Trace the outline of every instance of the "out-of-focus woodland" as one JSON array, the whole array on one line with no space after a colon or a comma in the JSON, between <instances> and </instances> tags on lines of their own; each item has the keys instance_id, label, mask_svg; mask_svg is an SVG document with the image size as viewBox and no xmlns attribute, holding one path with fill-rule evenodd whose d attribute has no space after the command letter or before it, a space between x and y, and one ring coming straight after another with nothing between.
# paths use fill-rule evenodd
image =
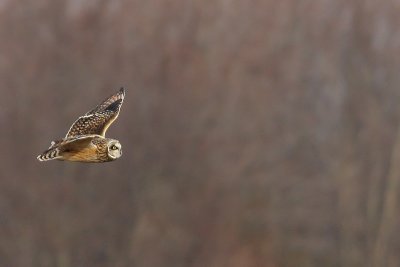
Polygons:
<instances>
[{"instance_id":1,"label":"out-of-focus woodland","mask_svg":"<svg viewBox=\"0 0 400 267\"><path fill-rule=\"evenodd\" d=\"M223 0L132 0L94 1L72 0L1 0L0 5L0 179L0 266L67 267L92 266L249 267L396 267L400 266L400 132L400 2L393 0L336 0L257 0L253 1ZM127 96L118 120L108 131L108 136L119 139L123 146L123 157L115 162L103 164L86 164L59 162L38 162L35 157L54 140L63 137L73 121L120 87L126 86Z\"/></svg>"}]
</instances>

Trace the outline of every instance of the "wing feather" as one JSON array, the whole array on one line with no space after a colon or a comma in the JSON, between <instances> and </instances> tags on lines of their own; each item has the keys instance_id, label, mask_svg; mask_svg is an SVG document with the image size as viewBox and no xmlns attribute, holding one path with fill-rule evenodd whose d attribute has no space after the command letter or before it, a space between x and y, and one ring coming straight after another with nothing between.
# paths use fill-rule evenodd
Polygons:
<instances>
[{"instance_id":1,"label":"wing feather","mask_svg":"<svg viewBox=\"0 0 400 267\"><path fill-rule=\"evenodd\" d=\"M93 109L85 114L86 115L94 114L98 112L103 111L109 108L110 106L121 100L121 105L125 95L125 90L122 86L119 91L115 94L114 94L107 98L103 101L97 106Z\"/></svg>"},{"instance_id":2,"label":"wing feather","mask_svg":"<svg viewBox=\"0 0 400 267\"><path fill-rule=\"evenodd\" d=\"M79 117L72 125L66 135L66 138L82 135L100 135L104 137L106 132L109 127L115 120L118 116L122 105L125 94L125 91L122 87L117 93L111 96L104 101L95 108L87 113L83 116Z\"/></svg>"},{"instance_id":3,"label":"wing feather","mask_svg":"<svg viewBox=\"0 0 400 267\"><path fill-rule=\"evenodd\" d=\"M62 153L67 152L72 152L81 150L92 146L91 143L94 138L100 136L96 135L88 135L84 136L76 136L71 138L55 141L52 142L50 147L36 158L41 161L46 161L55 159L62 158Z\"/></svg>"}]
</instances>

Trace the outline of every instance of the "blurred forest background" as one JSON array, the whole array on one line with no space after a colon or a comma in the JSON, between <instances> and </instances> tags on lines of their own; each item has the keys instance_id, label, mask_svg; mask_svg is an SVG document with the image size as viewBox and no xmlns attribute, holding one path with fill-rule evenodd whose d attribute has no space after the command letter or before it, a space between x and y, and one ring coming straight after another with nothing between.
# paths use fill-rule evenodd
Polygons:
<instances>
[{"instance_id":1,"label":"blurred forest background","mask_svg":"<svg viewBox=\"0 0 400 267\"><path fill-rule=\"evenodd\" d=\"M37 0L0 0L0 147L0 266L69 267L89 266L192 267L334 267L400 267L400 131L400 2L395 0L258 0L250 1L228 0L112 0ZM108 136L121 140L124 154L118 161L104 164L83 164L59 162L38 163L36 156L49 146L50 141L64 136L73 121L121 87L126 86L127 95L119 120L108 130Z\"/></svg>"}]
</instances>

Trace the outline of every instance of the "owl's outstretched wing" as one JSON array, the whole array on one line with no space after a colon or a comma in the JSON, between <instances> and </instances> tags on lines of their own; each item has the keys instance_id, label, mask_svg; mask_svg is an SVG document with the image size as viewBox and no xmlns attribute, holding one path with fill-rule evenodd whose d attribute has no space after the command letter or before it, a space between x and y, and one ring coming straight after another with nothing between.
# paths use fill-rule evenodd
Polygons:
<instances>
[{"instance_id":1,"label":"owl's outstretched wing","mask_svg":"<svg viewBox=\"0 0 400 267\"><path fill-rule=\"evenodd\" d=\"M52 142L50 147L36 158L40 161L46 161L61 158L60 153L65 152L77 151L81 150L90 146L93 139L100 136L96 135L86 135L84 136L76 136L69 138Z\"/></svg>"},{"instance_id":2,"label":"owl's outstretched wing","mask_svg":"<svg viewBox=\"0 0 400 267\"><path fill-rule=\"evenodd\" d=\"M77 136L86 135L99 135L104 137L107 130L110 125L115 121L118 116L124 99L125 93L124 88L121 88L117 93L109 97L100 104L95 108L87 113L83 116L79 117L72 125L67 133L66 138Z\"/></svg>"}]
</instances>

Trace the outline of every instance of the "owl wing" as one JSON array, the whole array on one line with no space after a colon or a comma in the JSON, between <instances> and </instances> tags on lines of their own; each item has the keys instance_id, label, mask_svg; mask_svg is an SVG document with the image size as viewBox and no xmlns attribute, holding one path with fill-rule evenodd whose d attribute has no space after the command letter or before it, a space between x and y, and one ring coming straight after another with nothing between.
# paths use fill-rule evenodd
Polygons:
<instances>
[{"instance_id":1,"label":"owl wing","mask_svg":"<svg viewBox=\"0 0 400 267\"><path fill-rule=\"evenodd\" d=\"M107 130L110 125L115 121L118 116L124 99L125 93L124 88L121 88L117 93L111 96L105 100L95 108L87 113L83 116L79 117L72 125L69 130L65 138L67 139L71 137L77 136L88 135L99 135L104 137Z\"/></svg>"},{"instance_id":2,"label":"owl wing","mask_svg":"<svg viewBox=\"0 0 400 267\"><path fill-rule=\"evenodd\" d=\"M121 100L121 105L125 95L125 90L122 86L119 91L116 93L107 98L97 106L93 109L85 114L86 115L94 114L105 110L111 105Z\"/></svg>"},{"instance_id":3,"label":"owl wing","mask_svg":"<svg viewBox=\"0 0 400 267\"><path fill-rule=\"evenodd\" d=\"M91 143L94 138L99 137L99 135L86 135L84 136L76 136L69 138L52 142L50 147L36 158L41 161L45 161L60 158L60 153L65 152L67 152L78 151L93 145Z\"/></svg>"},{"instance_id":4,"label":"owl wing","mask_svg":"<svg viewBox=\"0 0 400 267\"><path fill-rule=\"evenodd\" d=\"M63 148L63 151L77 151L92 145L92 143L91 143L94 138L99 137L99 135L86 135L82 136L76 136L63 140L58 146Z\"/></svg>"}]
</instances>

